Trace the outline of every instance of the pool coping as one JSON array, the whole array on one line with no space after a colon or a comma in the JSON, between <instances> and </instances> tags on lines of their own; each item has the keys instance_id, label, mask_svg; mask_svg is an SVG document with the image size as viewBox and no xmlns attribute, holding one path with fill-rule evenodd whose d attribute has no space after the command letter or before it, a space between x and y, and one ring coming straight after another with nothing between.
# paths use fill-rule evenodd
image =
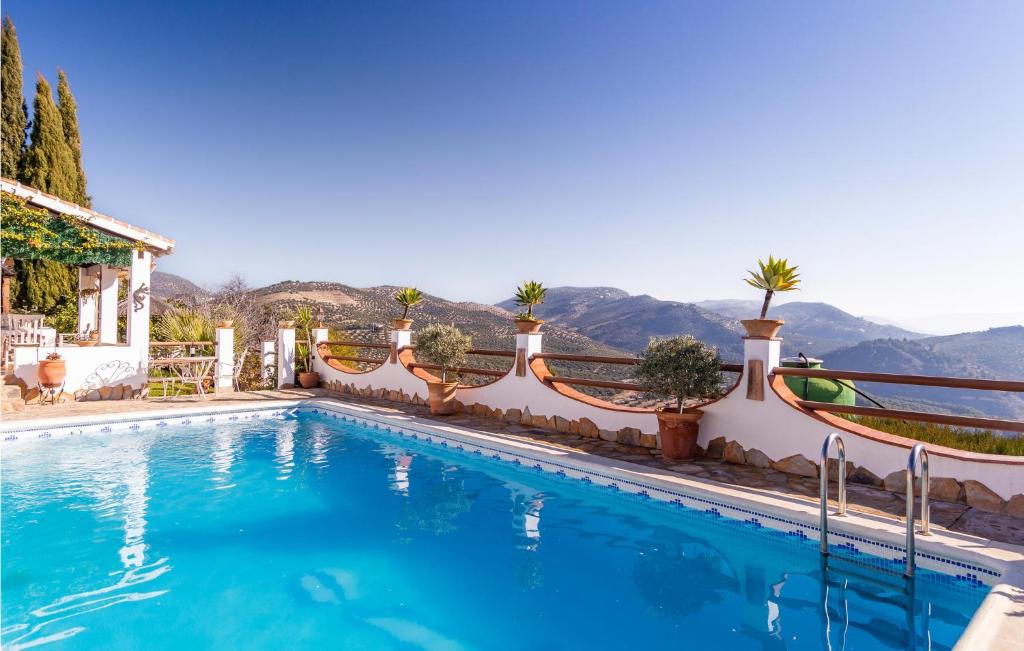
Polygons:
<instances>
[{"instance_id":1,"label":"pool coping","mask_svg":"<svg viewBox=\"0 0 1024 651\"><path fill-rule=\"evenodd\" d=\"M190 416L224 417L228 420L263 417L265 411L274 417L292 409L322 410L336 417L362 420L365 424L446 447L453 441L457 449L520 465L525 461L540 471L545 471L649 498L702 509L716 517L723 515L791 535L817 540L819 510L817 505L765 489L739 488L710 480L682 476L668 471L538 442L512 439L505 435L425 419L386 407L351 403L334 398L314 398L271 400L257 405L188 404L161 410L48 418L0 424L0 449L14 443L91 433L131 430L171 424L191 424ZM990 590L954 648L959 649L1024 648L1024 547L935 528L931 536L917 538L918 565L946 573L964 571L955 578L987 584ZM899 553L905 558L905 524L890 517L852 511L844 518L830 518L830 542L847 541L833 547L849 548L859 555L858 544L871 547L870 553L899 566Z\"/></svg>"}]
</instances>

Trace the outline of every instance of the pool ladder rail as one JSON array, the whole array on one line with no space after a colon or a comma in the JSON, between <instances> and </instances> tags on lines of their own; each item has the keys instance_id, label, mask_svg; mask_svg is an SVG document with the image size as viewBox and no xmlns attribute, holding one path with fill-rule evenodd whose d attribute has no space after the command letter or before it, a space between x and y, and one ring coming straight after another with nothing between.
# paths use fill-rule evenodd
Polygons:
<instances>
[{"instance_id":1,"label":"pool ladder rail","mask_svg":"<svg viewBox=\"0 0 1024 651\"><path fill-rule=\"evenodd\" d=\"M916 530L914 514L914 483L916 468L920 464L921 472L921 525L920 535L930 536L930 513L928 499L928 491L930 478L928 453L923 444L914 444L910 453L905 471L906 487L906 558L904 576L910 578L914 577L916 566ZM834 516L843 518L847 512L846 479L846 461L845 444L838 434L833 432L827 436L822 446L820 461L820 551L823 556L828 556L828 456L832 446L836 445L838 456L838 508Z\"/></svg>"}]
</instances>

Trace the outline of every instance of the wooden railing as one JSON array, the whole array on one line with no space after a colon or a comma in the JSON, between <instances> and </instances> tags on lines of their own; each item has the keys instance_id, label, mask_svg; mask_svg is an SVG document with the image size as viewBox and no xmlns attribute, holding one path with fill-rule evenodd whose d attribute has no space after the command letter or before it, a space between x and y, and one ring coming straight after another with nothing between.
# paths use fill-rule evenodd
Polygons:
<instances>
[{"instance_id":1,"label":"wooden railing","mask_svg":"<svg viewBox=\"0 0 1024 651\"><path fill-rule=\"evenodd\" d=\"M646 387L627 382L576 377L552 375L545 378L545 383L558 383L599 388L616 389L622 391L631 391L646 392L650 390ZM623 365L635 365L639 363L639 357L580 355L559 353L539 353L532 356L533 359L580 362L585 363L599 363ZM739 373L743 371L743 364L722 363L719 368L724 372L732 372Z\"/></svg>"},{"instance_id":2,"label":"wooden railing","mask_svg":"<svg viewBox=\"0 0 1024 651\"><path fill-rule=\"evenodd\" d=\"M318 346L342 346L352 348L361 348L391 350L391 344L383 343L372 343L356 341L322 341ZM469 375L479 375L493 377L501 377L507 374L509 370L504 370L470 367L459 367L447 369L455 373ZM325 361L334 360L368 364L383 364L389 360L385 358L379 359L377 358L326 354L321 356ZM469 349L466 354L475 355L514 358L516 351L487 349ZM418 368L426 370L442 370L439 365L415 362L408 365L409 369ZM415 350L415 345L409 345L401 348L398 352L405 350Z\"/></svg>"},{"instance_id":3,"label":"wooden railing","mask_svg":"<svg viewBox=\"0 0 1024 651\"><path fill-rule=\"evenodd\" d=\"M1024 381L997 380L879 373L839 370L779 367L772 370L775 375L784 376L867 382L962 389L1017 392L1024 392ZM798 399L795 404L810 410L941 424L961 427L987 429L1001 431L1024 432L1024 422L983 417L974 417L874 407L852 406Z\"/></svg>"},{"instance_id":4,"label":"wooden railing","mask_svg":"<svg viewBox=\"0 0 1024 651\"><path fill-rule=\"evenodd\" d=\"M508 371L490 369L467 367L453 367L447 369L447 371L460 374L469 374L482 375L496 377L502 377L506 375ZM407 365L410 369L415 368L419 368L427 370L442 370L441 365L414 362Z\"/></svg>"},{"instance_id":5,"label":"wooden railing","mask_svg":"<svg viewBox=\"0 0 1024 651\"><path fill-rule=\"evenodd\" d=\"M380 349L390 349L391 345L387 343L375 343L355 341L320 341L317 346L338 346Z\"/></svg>"}]
</instances>

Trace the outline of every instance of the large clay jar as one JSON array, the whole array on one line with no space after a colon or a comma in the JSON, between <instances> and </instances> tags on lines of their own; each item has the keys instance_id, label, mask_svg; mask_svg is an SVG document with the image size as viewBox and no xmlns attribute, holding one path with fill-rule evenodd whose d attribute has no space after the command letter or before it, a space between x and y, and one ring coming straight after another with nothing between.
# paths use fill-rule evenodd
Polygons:
<instances>
[{"instance_id":1,"label":"large clay jar","mask_svg":"<svg viewBox=\"0 0 1024 651\"><path fill-rule=\"evenodd\" d=\"M659 428L659 433L663 455L666 459L675 460L688 460L693 458L699 431L699 421L704 414L701 410L694 408L685 408L682 412L661 410L656 412Z\"/></svg>"},{"instance_id":2,"label":"large clay jar","mask_svg":"<svg viewBox=\"0 0 1024 651\"><path fill-rule=\"evenodd\" d=\"M428 383L428 400L430 408L432 414L439 415L449 415L455 413L456 392L458 387L458 382L448 382L432 381Z\"/></svg>"},{"instance_id":3,"label":"large clay jar","mask_svg":"<svg viewBox=\"0 0 1024 651\"><path fill-rule=\"evenodd\" d=\"M38 377L40 384L46 387L58 387L63 384L66 374L66 365L64 359L57 359L53 360L45 359L39 362Z\"/></svg>"}]
</instances>

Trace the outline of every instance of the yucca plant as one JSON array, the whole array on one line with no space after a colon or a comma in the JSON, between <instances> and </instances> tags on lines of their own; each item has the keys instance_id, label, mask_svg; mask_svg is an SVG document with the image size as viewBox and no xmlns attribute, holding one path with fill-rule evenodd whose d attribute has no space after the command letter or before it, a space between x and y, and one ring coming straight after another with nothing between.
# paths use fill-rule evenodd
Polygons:
<instances>
[{"instance_id":1,"label":"yucca plant","mask_svg":"<svg viewBox=\"0 0 1024 651\"><path fill-rule=\"evenodd\" d=\"M517 315L517 319L532 321L536 320L533 314L534 307L544 302L547 290L541 283L533 281L527 281L517 288L514 299L516 304L522 307L526 307L527 311Z\"/></svg>"},{"instance_id":2,"label":"yucca plant","mask_svg":"<svg viewBox=\"0 0 1024 651\"><path fill-rule=\"evenodd\" d=\"M394 296L394 300L403 306L402 320L406 320L408 315L409 309L418 305L422 302L423 296L421 291L414 287L406 287L396 292Z\"/></svg>"},{"instance_id":3,"label":"yucca plant","mask_svg":"<svg viewBox=\"0 0 1024 651\"><path fill-rule=\"evenodd\" d=\"M185 308L178 308L161 315L155 322L153 330L156 340L164 342L182 342L213 341L215 337L215 323L210 316L196 310Z\"/></svg>"},{"instance_id":4,"label":"yucca plant","mask_svg":"<svg viewBox=\"0 0 1024 651\"><path fill-rule=\"evenodd\" d=\"M789 267L787 259L775 259L770 255L767 263L758 260L760 272L748 271L751 277L744 279L748 284L766 292L759 319L765 319L769 308L770 301L776 292L786 292L798 289L797 285L801 282L797 273L798 266Z\"/></svg>"},{"instance_id":5,"label":"yucca plant","mask_svg":"<svg viewBox=\"0 0 1024 651\"><path fill-rule=\"evenodd\" d=\"M313 354L313 341L312 330L314 326L314 318L312 308L308 306L301 306L296 309L292 318L295 322L297 343L296 352L297 372L313 372L312 358Z\"/></svg>"}]
</instances>

